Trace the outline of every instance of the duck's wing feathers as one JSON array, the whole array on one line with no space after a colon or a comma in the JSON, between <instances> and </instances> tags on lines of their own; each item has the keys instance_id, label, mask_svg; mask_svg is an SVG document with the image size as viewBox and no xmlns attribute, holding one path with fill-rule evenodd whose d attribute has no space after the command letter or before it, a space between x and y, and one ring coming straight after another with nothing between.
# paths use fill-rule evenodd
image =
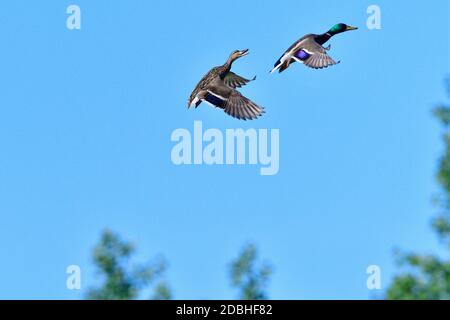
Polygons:
<instances>
[{"instance_id":1,"label":"duck's wing feathers","mask_svg":"<svg viewBox=\"0 0 450 320\"><path fill-rule=\"evenodd\" d=\"M226 85L227 85L231 88L236 89L234 88L239 88L243 86L256 79L256 76L250 80L242 77L232 72L228 72L225 76L223 80Z\"/></svg>"},{"instance_id":2,"label":"duck's wing feathers","mask_svg":"<svg viewBox=\"0 0 450 320\"><path fill-rule=\"evenodd\" d=\"M256 119L264 113L264 109L258 105L235 90L233 92L230 96L225 103L224 108L225 113L235 118L245 120L251 120Z\"/></svg>"},{"instance_id":3,"label":"duck's wing feathers","mask_svg":"<svg viewBox=\"0 0 450 320\"><path fill-rule=\"evenodd\" d=\"M337 62L332 59L327 53L313 53L305 60L299 62L302 62L307 66L314 69L319 69L326 68L330 66L335 65L340 63L340 61Z\"/></svg>"},{"instance_id":4,"label":"duck's wing feathers","mask_svg":"<svg viewBox=\"0 0 450 320\"><path fill-rule=\"evenodd\" d=\"M303 63L307 66L311 68L318 69L326 68L330 66L340 63L335 61L327 54L327 50L321 45L316 42L314 38L307 38L303 43L301 48L294 55L295 60Z\"/></svg>"},{"instance_id":5,"label":"duck's wing feathers","mask_svg":"<svg viewBox=\"0 0 450 320\"><path fill-rule=\"evenodd\" d=\"M221 88L218 87L214 88L209 88L205 96L204 101L216 107L223 109L225 113L235 118L243 120L251 120L256 119L264 113L264 109L249 99L244 96L235 89L224 90Z\"/></svg>"},{"instance_id":6,"label":"duck's wing feathers","mask_svg":"<svg viewBox=\"0 0 450 320\"><path fill-rule=\"evenodd\" d=\"M315 40L317 36L316 34L308 34L300 39L290 46L279 60L275 64L271 72L278 70L281 72L288 68L291 63L295 61L302 63L311 68L318 69L325 68L332 65L338 64L340 62L336 62L327 54L327 50Z\"/></svg>"}]
</instances>

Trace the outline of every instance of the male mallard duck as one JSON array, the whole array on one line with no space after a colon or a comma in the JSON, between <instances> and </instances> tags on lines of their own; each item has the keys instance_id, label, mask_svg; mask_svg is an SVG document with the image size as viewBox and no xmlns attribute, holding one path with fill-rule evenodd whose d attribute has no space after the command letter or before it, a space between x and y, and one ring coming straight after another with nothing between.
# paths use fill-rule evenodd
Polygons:
<instances>
[{"instance_id":1,"label":"male mallard duck","mask_svg":"<svg viewBox=\"0 0 450 320\"><path fill-rule=\"evenodd\" d=\"M337 64L340 62L335 62L327 53L331 46L324 48L323 45L332 37L337 34L352 30L356 30L358 28L339 23L332 27L330 30L323 34L308 34L300 39L291 46L275 64L271 72L272 73L279 69L280 73L288 68L290 64L296 61L304 64L309 67L316 69L320 69Z\"/></svg>"},{"instance_id":2,"label":"male mallard duck","mask_svg":"<svg viewBox=\"0 0 450 320\"><path fill-rule=\"evenodd\" d=\"M263 113L263 108L259 106L241 94L235 89L241 87L254 80L256 77L251 80L246 79L230 71L233 63L237 59L247 55L250 51L248 49L240 51L238 50L232 52L227 61L224 65L213 68L200 80L190 97L188 103L188 108L195 104L196 109L202 102L205 102L219 108L223 109L225 113L235 118L245 120L251 120L255 119Z\"/></svg>"}]
</instances>

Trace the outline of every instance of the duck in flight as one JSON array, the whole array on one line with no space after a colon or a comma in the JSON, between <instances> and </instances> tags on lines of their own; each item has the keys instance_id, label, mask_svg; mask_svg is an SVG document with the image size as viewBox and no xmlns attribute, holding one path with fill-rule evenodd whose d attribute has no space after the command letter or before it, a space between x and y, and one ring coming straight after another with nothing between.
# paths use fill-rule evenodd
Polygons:
<instances>
[{"instance_id":1,"label":"duck in flight","mask_svg":"<svg viewBox=\"0 0 450 320\"><path fill-rule=\"evenodd\" d=\"M330 30L323 34L310 34L306 35L294 43L282 56L275 64L271 72L272 73L278 70L280 73L287 69L292 63L297 62L304 64L310 68L319 69L326 68L330 66L338 64L341 61L335 62L327 53L332 46L324 47L322 46L331 39L335 35L348 31L359 29L357 28L340 23L333 26Z\"/></svg>"},{"instance_id":2,"label":"duck in flight","mask_svg":"<svg viewBox=\"0 0 450 320\"><path fill-rule=\"evenodd\" d=\"M248 54L249 49L233 51L224 65L213 68L201 79L190 96L188 103L188 108L192 106L198 107L203 101L213 106L224 110L225 113L235 118L245 120L252 120L257 118L264 113L264 109L244 96L235 89L241 87L256 79L256 77L250 80L231 72L231 68L234 61Z\"/></svg>"}]
</instances>

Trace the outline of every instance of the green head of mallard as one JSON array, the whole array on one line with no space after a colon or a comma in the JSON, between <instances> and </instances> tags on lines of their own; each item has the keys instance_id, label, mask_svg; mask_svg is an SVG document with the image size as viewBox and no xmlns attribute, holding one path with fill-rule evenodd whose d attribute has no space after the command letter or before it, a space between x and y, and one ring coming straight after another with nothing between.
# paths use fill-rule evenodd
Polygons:
<instances>
[{"instance_id":1,"label":"green head of mallard","mask_svg":"<svg viewBox=\"0 0 450 320\"><path fill-rule=\"evenodd\" d=\"M334 25L328 32L329 34L334 35L348 31L355 30L359 29L358 28L347 25L343 23L341 23Z\"/></svg>"}]
</instances>

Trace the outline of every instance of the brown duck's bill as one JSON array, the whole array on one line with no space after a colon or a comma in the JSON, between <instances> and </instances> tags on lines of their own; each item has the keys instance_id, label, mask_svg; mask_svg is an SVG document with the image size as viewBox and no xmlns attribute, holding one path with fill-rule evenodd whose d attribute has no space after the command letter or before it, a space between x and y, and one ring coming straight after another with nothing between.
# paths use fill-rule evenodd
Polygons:
<instances>
[{"instance_id":1,"label":"brown duck's bill","mask_svg":"<svg viewBox=\"0 0 450 320\"><path fill-rule=\"evenodd\" d=\"M249 54L249 49L243 49L245 50L241 50L240 53L241 56L245 56L245 55Z\"/></svg>"}]
</instances>

